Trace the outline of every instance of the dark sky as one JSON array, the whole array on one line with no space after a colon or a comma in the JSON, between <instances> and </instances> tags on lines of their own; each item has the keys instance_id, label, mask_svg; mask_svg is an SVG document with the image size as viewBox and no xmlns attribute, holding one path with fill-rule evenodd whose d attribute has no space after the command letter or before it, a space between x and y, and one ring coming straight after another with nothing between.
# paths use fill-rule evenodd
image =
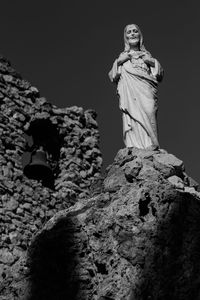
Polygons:
<instances>
[{"instance_id":1,"label":"dark sky","mask_svg":"<svg viewBox=\"0 0 200 300\"><path fill-rule=\"evenodd\" d=\"M23 77L39 88L41 96L45 96L48 100L59 107L80 106L86 109L91 107L97 111L101 140L101 147L105 166L111 163L118 150L124 147L122 139L122 122L115 90L115 86L110 83L107 74L114 60L123 49L123 30L126 24L135 23L139 25L143 33L146 48L159 60L165 71L165 77L159 88L159 109L158 122L160 146L184 161L187 173L200 182L200 165L199 161L200 145L199 136L200 120L199 116L200 100L199 94L200 80L199 72L200 66L200 37L199 33L200 23L198 1L123 1L72 1L30 1L19 0L21 1L2 1L0 10L1 40L0 52L11 61L14 68L21 73Z\"/></svg>"}]
</instances>

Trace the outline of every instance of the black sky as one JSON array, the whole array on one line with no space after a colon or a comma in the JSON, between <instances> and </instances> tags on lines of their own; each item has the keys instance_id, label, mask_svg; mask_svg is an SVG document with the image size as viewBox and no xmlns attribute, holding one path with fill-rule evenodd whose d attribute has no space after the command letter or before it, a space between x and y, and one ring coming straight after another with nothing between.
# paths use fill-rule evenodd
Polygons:
<instances>
[{"instance_id":1,"label":"black sky","mask_svg":"<svg viewBox=\"0 0 200 300\"><path fill-rule=\"evenodd\" d=\"M147 1L58 1L21 1L5 1L1 3L0 17L1 33L1 45L0 52L11 61L12 65L28 80L40 90L41 96L45 96L48 100L59 107L80 106L86 108L94 108L98 114L98 120L101 138L101 147L105 166L111 163L118 150L124 147L122 140L122 122L114 86L109 81L107 74L114 60L123 49L123 30L126 24L135 23L139 25L143 33L146 47L161 63L165 71L164 81L159 85L159 138L161 147L181 158L185 164L187 173L200 182L200 168L199 159L200 147L199 136L200 120L199 115L200 101L199 96L200 78L199 74L200 62L200 40L199 31L200 25L198 1Z\"/></svg>"}]
</instances>

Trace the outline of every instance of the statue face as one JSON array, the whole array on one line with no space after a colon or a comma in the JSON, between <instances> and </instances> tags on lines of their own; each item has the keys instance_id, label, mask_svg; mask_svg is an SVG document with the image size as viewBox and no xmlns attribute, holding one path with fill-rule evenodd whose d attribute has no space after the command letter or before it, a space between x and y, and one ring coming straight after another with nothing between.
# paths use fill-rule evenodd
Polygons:
<instances>
[{"instance_id":1,"label":"statue face","mask_svg":"<svg viewBox=\"0 0 200 300\"><path fill-rule=\"evenodd\" d=\"M138 29L135 25L128 25L126 29L126 39L129 45L132 46L138 46L140 42L140 33Z\"/></svg>"}]
</instances>

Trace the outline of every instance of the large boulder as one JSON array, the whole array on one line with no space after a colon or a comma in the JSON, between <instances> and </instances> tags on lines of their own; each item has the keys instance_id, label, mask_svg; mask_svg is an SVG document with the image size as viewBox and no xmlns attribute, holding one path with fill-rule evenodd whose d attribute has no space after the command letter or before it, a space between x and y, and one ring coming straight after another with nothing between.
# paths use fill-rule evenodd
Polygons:
<instances>
[{"instance_id":1,"label":"large boulder","mask_svg":"<svg viewBox=\"0 0 200 300\"><path fill-rule=\"evenodd\" d=\"M82 199L73 206L56 214L35 237L29 249L29 283L25 299L32 300L46 299L75 300L165 300L172 299L177 300L200 299L200 195L197 191L197 185L185 174L183 162L174 156L163 150L142 150L125 148L119 151L114 162L107 170L107 175L98 183L98 194L91 190L91 197L87 199Z\"/></svg>"}]
</instances>

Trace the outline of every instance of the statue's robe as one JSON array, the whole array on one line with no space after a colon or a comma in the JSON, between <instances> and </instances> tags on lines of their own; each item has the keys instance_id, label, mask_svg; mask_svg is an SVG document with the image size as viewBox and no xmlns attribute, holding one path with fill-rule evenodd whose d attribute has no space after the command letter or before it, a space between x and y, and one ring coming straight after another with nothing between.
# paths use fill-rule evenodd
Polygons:
<instances>
[{"instance_id":1,"label":"statue's robe","mask_svg":"<svg viewBox=\"0 0 200 300\"><path fill-rule=\"evenodd\" d=\"M117 83L117 91L120 101L119 105L123 115L123 136L126 147L135 147L144 149L150 146L159 146L157 132L157 124L156 120L157 106L157 89L158 81L162 81L163 71L158 61L155 58L155 66L149 68L149 72L147 72L141 68L134 68L134 66L129 59L122 65L118 66L116 59L109 74L111 81Z\"/></svg>"}]
</instances>

